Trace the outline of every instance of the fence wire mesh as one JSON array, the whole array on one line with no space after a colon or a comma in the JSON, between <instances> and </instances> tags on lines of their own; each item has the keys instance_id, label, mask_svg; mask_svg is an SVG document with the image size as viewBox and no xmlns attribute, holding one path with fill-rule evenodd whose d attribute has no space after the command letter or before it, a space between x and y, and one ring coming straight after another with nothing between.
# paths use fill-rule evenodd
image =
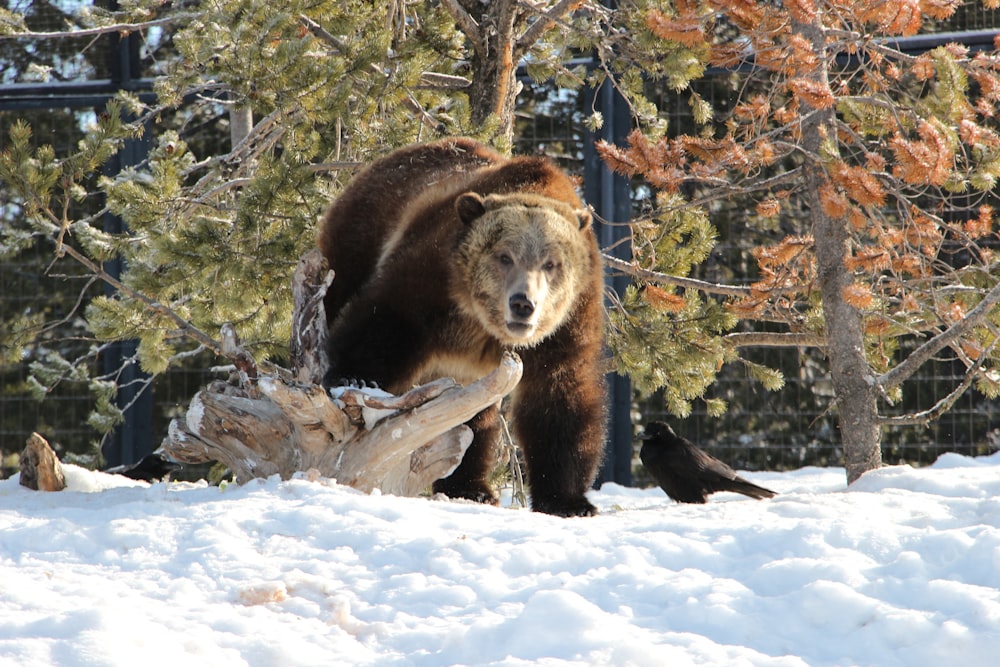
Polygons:
<instances>
[{"instance_id":1,"label":"fence wire mesh","mask_svg":"<svg viewBox=\"0 0 1000 667\"><path fill-rule=\"evenodd\" d=\"M70 357L92 353L82 341L82 311L87 299L103 291L103 285L88 285L87 278L49 269L53 248L37 238L19 252L3 254L0 263L0 335L7 336L2 324L18 315L38 322L38 335L30 346L13 350L4 339L0 352L0 478L10 475L13 458L33 430L45 433L61 456L94 452L100 435L86 423L93 399L80 385L65 381L40 402L31 390L30 365L55 347ZM727 400L730 409L722 418L711 418L697 404L692 415L682 421L667 417L660 396L635 397L632 412L636 431L648 420L666 418L683 434L739 469L787 469L810 465L840 465L841 459L834 415L829 410L832 388L823 358L816 352L797 349L749 350L750 360L780 369L786 378L781 392L766 392L735 365L724 369L709 395ZM1000 405L970 391L943 418L925 428L911 427L886 430L882 454L887 463L929 464L946 451L978 456L1000 449ZM584 119L589 112L579 94L527 81L517 109L515 152L549 155L582 180L584 176ZM17 72L54 83L109 77L104 41L69 40L40 59L29 45L1 46L0 59L8 64L0 81L0 101ZM152 388L154 398L153 437L162 439L170 419L183 415L194 392L218 375L209 369L215 361L205 354L155 379ZM35 142L61 148L72 146L94 110L48 107L35 101L31 105L0 112L0 150L13 123L23 118L33 125ZM720 242L698 277L721 281L748 280L753 262L748 250L766 239L749 234L737 216L721 216L717 222ZM960 382L963 368L956 359L942 358L929 365L908 387L909 405L928 406ZM989 29L999 25L996 11L986 9L979 3L964 3L952 21L938 26L938 31ZM29 10L29 26L36 30L65 30L65 16L47 3L9 3L10 10ZM657 100L675 128L690 125L690 108L681 96L663 91ZM699 92L721 111L735 99L735 92L721 79L705 83ZM22 214L19 205L0 184L0 224L10 224ZM637 484L647 483L640 468L635 469Z\"/></svg>"}]
</instances>

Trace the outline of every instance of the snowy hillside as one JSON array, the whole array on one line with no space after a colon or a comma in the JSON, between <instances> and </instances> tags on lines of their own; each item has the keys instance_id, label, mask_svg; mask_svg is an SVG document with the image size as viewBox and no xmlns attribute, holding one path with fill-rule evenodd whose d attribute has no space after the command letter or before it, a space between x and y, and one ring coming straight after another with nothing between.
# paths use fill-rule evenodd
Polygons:
<instances>
[{"instance_id":1,"label":"snowy hillside","mask_svg":"<svg viewBox=\"0 0 1000 667\"><path fill-rule=\"evenodd\" d=\"M1000 655L1000 454L978 460L948 455L929 468L892 467L868 475L847 492L840 468L746 475L780 494L764 502L721 493L704 506L674 505L659 489L637 490L609 484L591 496L603 514L594 518L565 519L505 508L362 494L329 481L274 480L223 489L185 483L149 485L67 466L69 491L46 494L20 488L16 478L0 481L0 666L152 666L485 665L614 666L710 665L964 667L994 665Z\"/></svg>"}]
</instances>

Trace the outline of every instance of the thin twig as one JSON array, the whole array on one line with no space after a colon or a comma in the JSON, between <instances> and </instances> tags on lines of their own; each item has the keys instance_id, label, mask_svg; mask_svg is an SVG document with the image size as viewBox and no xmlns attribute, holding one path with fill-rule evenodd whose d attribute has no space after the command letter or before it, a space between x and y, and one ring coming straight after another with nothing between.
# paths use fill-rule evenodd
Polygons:
<instances>
[{"instance_id":1,"label":"thin twig","mask_svg":"<svg viewBox=\"0 0 1000 667\"><path fill-rule=\"evenodd\" d=\"M826 347L826 340L823 335L811 333L796 333L758 332L729 333L722 338L725 342L736 348L745 347Z\"/></svg>"},{"instance_id":2,"label":"thin twig","mask_svg":"<svg viewBox=\"0 0 1000 667\"><path fill-rule=\"evenodd\" d=\"M134 23L120 23L93 28L48 32L24 32L9 34L0 34L0 40L23 39L57 39L96 36L112 33L129 33L167 24L182 18L187 18L191 16L179 14L144 22Z\"/></svg>"},{"instance_id":3,"label":"thin twig","mask_svg":"<svg viewBox=\"0 0 1000 667\"><path fill-rule=\"evenodd\" d=\"M634 264L602 253L603 261L608 267L622 272L633 277L650 282L700 290L707 293L731 296L743 297L751 295L751 289L747 287L731 286L675 276L640 268ZM800 290L796 288L779 288L769 291L774 294L793 293Z\"/></svg>"}]
</instances>

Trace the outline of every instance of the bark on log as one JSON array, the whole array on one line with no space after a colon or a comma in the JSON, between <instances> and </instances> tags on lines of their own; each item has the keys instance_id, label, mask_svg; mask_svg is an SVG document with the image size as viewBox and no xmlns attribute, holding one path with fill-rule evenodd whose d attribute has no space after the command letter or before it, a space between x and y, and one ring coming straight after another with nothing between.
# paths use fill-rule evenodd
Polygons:
<instances>
[{"instance_id":1,"label":"bark on log","mask_svg":"<svg viewBox=\"0 0 1000 667\"><path fill-rule=\"evenodd\" d=\"M334 277L333 271L328 269L326 261L319 249L315 248L300 259L293 277L294 318L290 346L290 359L292 368L297 370L296 379L302 382L320 384L328 364L326 344L326 316L323 298Z\"/></svg>"},{"instance_id":2,"label":"bark on log","mask_svg":"<svg viewBox=\"0 0 1000 667\"><path fill-rule=\"evenodd\" d=\"M523 371L519 357L508 352L493 373L463 388L449 379L441 379L396 396L354 388L337 388L332 399L320 384L326 370L326 319L322 300L333 278L318 250L304 256L296 269L293 286L294 304L291 347L292 371L259 365L241 346L232 327L223 327L223 349L239 371L230 382L213 382L195 396L184 419L172 421L163 449L180 462L220 461L231 469L239 483L276 474L286 479L298 471L314 471L366 492L379 488L383 493L411 496L424 492L437 479L448 475L459 463L473 436L464 423L482 410L497 403L517 385Z\"/></svg>"}]
</instances>

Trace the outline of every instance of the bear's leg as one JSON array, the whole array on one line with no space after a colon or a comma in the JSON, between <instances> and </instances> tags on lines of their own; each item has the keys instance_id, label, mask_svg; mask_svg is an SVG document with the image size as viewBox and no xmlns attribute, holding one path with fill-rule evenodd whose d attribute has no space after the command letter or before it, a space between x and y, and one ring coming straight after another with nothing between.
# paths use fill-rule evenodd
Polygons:
<instances>
[{"instance_id":1,"label":"bear's leg","mask_svg":"<svg viewBox=\"0 0 1000 667\"><path fill-rule=\"evenodd\" d=\"M460 464L450 476L436 481L433 485L433 492L443 494L451 498L464 498L478 502L496 505L500 501L488 481L496 461L501 426L498 406L494 405L482 411L465 424L472 429L474 437Z\"/></svg>"},{"instance_id":2,"label":"bear's leg","mask_svg":"<svg viewBox=\"0 0 1000 667\"><path fill-rule=\"evenodd\" d=\"M585 495L593 483L603 454L606 416L603 400L603 386L600 380L582 383L572 373L564 374L565 380L558 379L559 372L545 382L521 379L513 409L513 424L519 445L524 451L532 510L562 516L593 516L598 511Z\"/></svg>"}]
</instances>

